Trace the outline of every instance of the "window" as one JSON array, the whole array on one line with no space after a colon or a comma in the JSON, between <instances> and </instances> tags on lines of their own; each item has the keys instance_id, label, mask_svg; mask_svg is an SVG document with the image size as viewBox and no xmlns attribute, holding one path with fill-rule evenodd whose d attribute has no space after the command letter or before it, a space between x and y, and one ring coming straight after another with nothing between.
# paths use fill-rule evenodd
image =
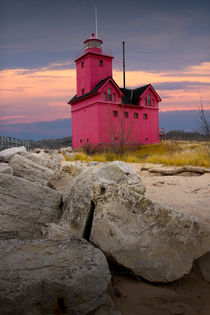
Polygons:
<instances>
[{"instance_id":1,"label":"window","mask_svg":"<svg viewBox=\"0 0 210 315\"><path fill-rule=\"evenodd\" d=\"M112 96L112 99L115 103L116 99L116 95L114 93Z\"/></svg>"},{"instance_id":2,"label":"window","mask_svg":"<svg viewBox=\"0 0 210 315\"><path fill-rule=\"evenodd\" d=\"M147 98L143 99L145 100L145 106L147 106Z\"/></svg>"},{"instance_id":3,"label":"window","mask_svg":"<svg viewBox=\"0 0 210 315\"><path fill-rule=\"evenodd\" d=\"M82 143L82 139L80 139L80 143Z\"/></svg>"},{"instance_id":4,"label":"window","mask_svg":"<svg viewBox=\"0 0 210 315\"><path fill-rule=\"evenodd\" d=\"M82 89L82 94L84 94L84 89Z\"/></svg>"},{"instance_id":5,"label":"window","mask_svg":"<svg viewBox=\"0 0 210 315\"><path fill-rule=\"evenodd\" d=\"M89 138L87 138L87 144L89 142Z\"/></svg>"},{"instance_id":6,"label":"window","mask_svg":"<svg viewBox=\"0 0 210 315\"><path fill-rule=\"evenodd\" d=\"M84 68L84 62L81 62L81 68Z\"/></svg>"},{"instance_id":7,"label":"window","mask_svg":"<svg viewBox=\"0 0 210 315\"><path fill-rule=\"evenodd\" d=\"M143 118L146 119L148 119L148 115L147 114L143 114Z\"/></svg>"},{"instance_id":8,"label":"window","mask_svg":"<svg viewBox=\"0 0 210 315\"><path fill-rule=\"evenodd\" d=\"M134 113L134 119L138 119L138 113Z\"/></svg>"},{"instance_id":9,"label":"window","mask_svg":"<svg viewBox=\"0 0 210 315\"><path fill-rule=\"evenodd\" d=\"M103 66L103 60L99 60L99 66Z\"/></svg>"},{"instance_id":10,"label":"window","mask_svg":"<svg viewBox=\"0 0 210 315\"><path fill-rule=\"evenodd\" d=\"M129 117L128 112L124 112L124 118L128 118Z\"/></svg>"},{"instance_id":11,"label":"window","mask_svg":"<svg viewBox=\"0 0 210 315\"><path fill-rule=\"evenodd\" d=\"M151 106L151 95L149 93L147 97L148 102L148 106Z\"/></svg>"},{"instance_id":12,"label":"window","mask_svg":"<svg viewBox=\"0 0 210 315\"><path fill-rule=\"evenodd\" d=\"M148 138L146 136L145 141L148 141Z\"/></svg>"},{"instance_id":13,"label":"window","mask_svg":"<svg viewBox=\"0 0 210 315\"><path fill-rule=\"evenodd\" d=\"M154 108L154 99L152 99L152 105Z\"/></svg>"},{"instance_id":14,"label":"window","mask_svg":"<svg viewBox=\"0 0 210 315\"><path fill-rule=\"evenodd\" d=\"M108 88L107 91L108 101L111 101L112 99L111 88Z\"/></svg>"},{"instance_id":15,"label":"window","mask_svg":"<svg viewBox=\"0 0 210 315\"><path fill-rule=\"evenodd\" d=\"M113 111L113 117L118 117L118 112L117 111Z\"/></svg>"},{"instance_id":16,"label":"window","mask_svg":"<svg viewBox=\"0 0 210 315\"><path fill-rule=\"evenodd\" d=\"M107 93L103 93L104 97L105 102L107 99Z\"/></svg>"}]
</instances>

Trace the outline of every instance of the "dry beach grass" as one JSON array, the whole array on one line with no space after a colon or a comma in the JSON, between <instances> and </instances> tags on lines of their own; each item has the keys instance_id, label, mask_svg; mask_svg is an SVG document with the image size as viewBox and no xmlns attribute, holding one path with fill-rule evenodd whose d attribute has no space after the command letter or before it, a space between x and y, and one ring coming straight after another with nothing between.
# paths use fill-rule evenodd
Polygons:
<instances>
[{"instance_id":1,"label":"dry beach grass","mask_svg":"<svg viewBox=\"0 0 210 315\"><path fill-rule=\"evenodd\" d=\"M81 160L87 162L91 161L106 162L110 161L119 160L130 163L152 163L159 164L180 166L181 165L188 165L208 167L210 166L210 142L198 142L176 141L169 141L169 140L163 143L150 145L143 145L133 150L129 150L125 148L124 152L122 156L109 149L90 154L88 154L83 151L79 151L70 157L64 155L66 159L70 161Z\"/></svg>"}]
</instances>

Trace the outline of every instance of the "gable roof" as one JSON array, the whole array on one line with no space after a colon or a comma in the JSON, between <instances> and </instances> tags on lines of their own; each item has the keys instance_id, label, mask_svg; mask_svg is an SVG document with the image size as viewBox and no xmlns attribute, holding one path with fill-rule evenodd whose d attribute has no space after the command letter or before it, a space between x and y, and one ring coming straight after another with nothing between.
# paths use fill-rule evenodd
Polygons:
<instances>
[{"instance_id":1,"label":"gable roof","mask_svg":"<svg viewBox=\"0 0 210 315\"><path fill-rule=\"evenodd\" d=\"M146 90L150 87L160 102L162 100L154 89L151 84L150 84L131 90L132 89L120 88L119 87L116 82L115 82L111 76L108 77L102 80L89 92L78 97L76 95L67 103L70 104L74 102L90 96L95 94L96 93L101 89L103 85L109 81L113 81L112 82L119 91L120 93L121 91L122 100L123 104L136 105L138 105L138 103L140 96L142 96Z\"/></svg>"},{"instance_id":2,"label":"gable roof","mask_svg":"<svg viewBox=\"0 0 210 315\"><path fill-rule=\"evenodd\" d=\"M121 91L121 90L117 84L113 79L111 76L108 77L102 80L89 92L78 97L77 96L76 94L68 103L69 104L70 104L75 101L80 100L87 97L88 96L92 96L90 95L94 94L99 91L102 86L107 82L111 80L112 82L119 91L120 93Z\"/></svg>"},{"instance_id":3,"label":"gable roof","mask_svg":"<svg viewBox=\"0 0 210 315\"><path fill-rule=\"evenodd\" d=\"M139 98L145 91L150 85L151 84L149 84L142 87L137 88L133 90L129 89L121 88L122 93L123 91L124 97L122 99L123 103L126 104L130 104L137 105Z\"/></svg>"}]
</instances>

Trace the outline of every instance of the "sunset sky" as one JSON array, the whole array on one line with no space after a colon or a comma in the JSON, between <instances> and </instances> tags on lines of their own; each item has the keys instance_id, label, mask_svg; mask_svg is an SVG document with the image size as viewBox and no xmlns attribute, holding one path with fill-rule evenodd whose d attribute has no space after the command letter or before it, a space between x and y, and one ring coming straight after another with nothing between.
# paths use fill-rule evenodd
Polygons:
<instances>
[{"instance_id":1,"label":"sunset sky","mask_svg":"<svg viewBox=\"0 0 210 315\"><path fill-rule=\"evenodd\" d=\"M94 0L0 0L0 39L1 43L0 58L0 129L8 125L29 123L43 121L52 121L70 117L70 109L66 102L75 94L76 84L74 59L80 54L83 47L83 41L95 31L94 6L98 7L98 29L99 37L104 41L104 49L110 49L114 57L113 66L113 76L117 83L122 87L122 41L126 41L126 87L136 87L151 83L162 98L160 105L160 111L189 110L196 110L201 100L205 108L210 110L210 0L175 0L153 0L149 1L133 0L108 0L104 1Z\"/></svg>"}]
</instances>

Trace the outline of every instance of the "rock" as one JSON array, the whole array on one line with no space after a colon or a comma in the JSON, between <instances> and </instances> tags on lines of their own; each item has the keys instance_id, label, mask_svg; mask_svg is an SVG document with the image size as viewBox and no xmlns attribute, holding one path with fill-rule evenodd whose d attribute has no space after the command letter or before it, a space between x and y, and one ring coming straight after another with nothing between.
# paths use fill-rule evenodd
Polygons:
<instances>
[{"instance_id":1,"label":"rock","mask_svg":"<svg viewBox=\"0 0 210 315\"><path fill-rule=\"evenodd\" d=\"M72 151L72 147L65 147L67 148L63 148L59 149L60 153L71 153Z\"/></svg>"},{"instance_id":2,"label":"rock","mask_svg":"<svg viewBox=\"0 0 210 315\"><path fill-rule=\"evenodd\" d=\"M113 302L109 295L106 301L106 304L101 306L97 309L94 311L89 314L91 315L121 315L121 312L115 309L114 303Z\"/></svg>"},{"instance_id":3,"label":"rock","mask_svg":"<svg viewBox=\"0 0 210 315\"><path fill-rule=\"evenodd\" d=\"M50 155L46 153L42 154L39 154L33 153L24 152L20 155L30 160L41 166L49 168L53 170L54 171L59 168L60 168L61 165L60 164L57 160L53 159L54 158Z\"/></svg>"},{"instance_id":4,"label":"rock","mask_svg":"<svg viewBox=\"0 0 210 315\"><path fill-rule=\"evenodd\" d=\"M162 206L134 192L130 189L121 188L120 186L111 188L98 198L95 206L90 241L104 252L106 256L115 262L127 268L139 276L150 281L157 282L169 282L180 278L190 272L194 260L204 254L210 247L210 230L207 224L200 221L195 217L178 212L173 209Z\"/></svg>"},{"instance_id":5,"label":"rock","mask_svg":"<svg viewBox=\"0 0 210 315\"><path fill-rule=\"evenodd\" d=\"M75 236L88 238L87 233L88 225L88 221L91 217L97 198L104 194L109 188L110 194L113 186L120 184L123 187L129 187L135 191L143 194L145 191L145 187L141 181L141 178L125 163L116 161L116 162L109 163L99 169L89 168L82 172L81 174L74 178L69 188L69 193L64 197L63 213L61 221L63 223L68 223L72 232L73 232Z\"/></svg>"},{"instance_id":6,"label":"rock","mask_svg":"<svg viewBox=\"0 0 210 315\"><path fill-rule=\"evenodd\" d=\"M210 252L208 252L197 260L197 264L200 270L203 277L206 281L210 282Z\"/></svg>"},{"instance_id":7,"label":"rock","mask_svg":"<svg viewBox=\"0 0 210 315\"><path fill-rule=\"evenodd\" d=\"M105 253L107 257L120 265L130 269L133 273L150 281L159 282L169 282L180 278L190 271L194 260L201 256L210 249L210 230L207 224L192 216L176 211L172 208L159 204L148 199L143 195L145 190L144 186L141 181L140 177L123 162L112 162L98 169L93 168L89 168L83 172L73 180L69 192L64 201L63 212L61 222L69 224L69 228L75 235L84 237L98 247Z\"/></svg>"},{"instance_id":8,"label":"rock","mask_svg":"<svg viewBox=\"0 0 210 315\"><path fill-rule=\"evenodd\" d=\"M49 314L87 314L98 308L106 302L107 296L107 287L110 280L110 272L105 257L101 251L95 248L83 240L74 239L66 241L41 240L25 241L16 240L0 241L1 252L0 263L0 276L1 280L0 287L0 302L2 315L22 314L27 315L32 314L36 315Z\"/></svg>"},{"instance_id":9,"label":"rock","mask_svg":"<svg viewBox=\"0 0 210 315\"><path fill-rule=\"evenodd\" d=\"M61 211L60 207L61 201L61 195L56 191L51 189L18 177L4 174L0 174L0 239L20 238L23 239L32 239L41 237L41 229L43 225L49 222L57 223L61 216Z\"/></svg>"},{"instance_id":10,"label":"rock","mask_svg":"<svg viewBox=\"0 0 210 315\"><path fill-rule=\"evenodd\" d=\"M16 154L22 152L26 152L26 148L23 146L19 147L14 147L7 149L4 150L0 152L0 161L5 162L7 162L8 163L11 158Z\"/></svg>"},{"instance_id":11,"label":"rock","mask_svg":"<svg viewBox=\"0 0 210 315\"><path fill-rule=\"evenodd\" d=\"M63 224L63 225L52 223L47 223L42 226L41 231L43 238L58 240L64 239L68 239L72 237L73 236L70 230L68 225Z\"/></svg>"},{"instance_id":12,"label":"rock","mask_svg":"<svg viewBox=\"0 0 210 315\"><path fill-rule=\"evenodd\" d=\"M169 168L163 167L149 168L145 167L140 169L143 170L147 170L151 173L155 173L163 175L184 175L184 171L185 172L192 176L195 174L202 175L200 174L209 173L210 171L210 169L206 168L199 167L195 166L184 166L182 167L171 167Z\"/></svg>"},{"instance_id":13,"label":"rock","mask_svg":"<svg viewBox=\"0 0 210 315\"><path fill-rule=\"evenodd\" d=\"M47 185L47 180L52 176L54 172L50 169L40 165L32 161L25 157L18 154L19 155L16 155L12 158L11 159L9 163L13 170L13 174L16 176L24 178L32 182L36 182L41 184L43 185Z\"/></svg>"},{"instance_id":14,"label":"rock","mask_svg":"<svg viewBox=\"0 0 210 315\"><path fill-rule=\"evenodd\" d=\"M12 169L8 164L9 163L0 163L0 173L7 174L13 175L11 174L13 174L13 170Z\"/></svg>"},{"instance_id":15,"label":"rock","mask_svg":"<svg viewBox=\"0 0 210 315\"><path fill-rule=\"evenodd\" d=\"M206 173L210 173L210 169L201 167L193 166L185 166L183 167L184 171L194 173L202 174Z\"/></svg>"},{"instance_id":16,"label":"rock","mask_svg":"<svg viewBox=\"0 0 210 315\"><path fill-rule=\"evenodd\" d=\"M62 166L62 168L56 171L49 179L47 183L47 185L51 188L55 189L59 191L64 192L68 191L70 185L74 177L75 177L81 173L83 169L82 167L77 165L73 163L70 163L67 165Z\"/></svg>"},{"instance_id":17,"label":"rock","mask_svg":"<svg viewBox=\"0 0 210 315\"><path fill-rule=\"evenodd\" d=\"M65 161L65 159L63 155L64 154L57 153L59 154L54 153L53 156L54 159L58 161L58 162Z\"/></svg>"},{"instance_id":18,"label":"rock","mask_svg":"<svg viewBox=\"0 0 210 315\"><path fill-rule=\"evenodd\" d=\"M185 170L184 169L183 167L176 168L172 167L174 168L163 168L159 167L161 168L149 168L148 172L149 171L151 173L157 173L163 175L176 175L181 173Z\"/></svg>"}]
</instances>

